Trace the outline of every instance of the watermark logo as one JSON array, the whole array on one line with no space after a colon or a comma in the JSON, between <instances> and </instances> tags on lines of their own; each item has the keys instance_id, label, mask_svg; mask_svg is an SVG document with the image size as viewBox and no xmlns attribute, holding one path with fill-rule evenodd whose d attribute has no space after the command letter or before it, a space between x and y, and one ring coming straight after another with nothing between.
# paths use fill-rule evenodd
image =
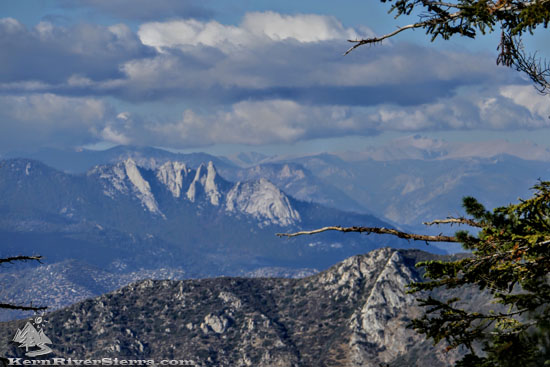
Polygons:
<instances>
[{"instance_id":1,"label":"watermark logo","mask_svg":"<svg viewBox=\"0 0 550 367\"><path fill-rule=\"evenodd\" d=\"M18 329L12 341L20 344L19 348L26 348L26 352L25 355L29 357L34 357L51 353L52 349L47 346L47 344L52 344L51 340L44 333L42 326L44 322L43 317L38 316L30 322L27 322L23 329ZM29 351L29 348L36 348L36 347L40 349Z\"/></svg>"}]
</instances>

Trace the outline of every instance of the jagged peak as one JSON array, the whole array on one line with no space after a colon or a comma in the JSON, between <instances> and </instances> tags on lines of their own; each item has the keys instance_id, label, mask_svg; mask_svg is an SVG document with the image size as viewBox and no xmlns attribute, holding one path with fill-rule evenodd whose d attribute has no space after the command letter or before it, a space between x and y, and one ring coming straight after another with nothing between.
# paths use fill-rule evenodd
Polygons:
<instances>
[{"instance_id":1,"label":"jagged peak","mask_svg":"<svg viewBox=\"0 0 550 367\"><path fill-rule=\"evenodd\" d=\"M386 264L398 251L398 250L386 247L373 250L367 254L352 256L337 264L318 275L321 282L329 284L333 283L337 283L340 285L347 283L352 283L370 276L374 271L379 270L381 264Z\"/></svg>"},{"instance_id":2,"label":"jagged peak","mask_svg":"<svg viewBox=\"0 0 550 367\"><path fill-rule=\"evenodd\" d=\"M203 173L204 165L201 163L197 169L195 173L195 176L188 189L186 193L187 198L192 202L195 202L196 199L198 194L197 191L204 185L200 185L201 177L205 175Z\"/></svg>"},{"instance_id":3,"label":"jagged peak","mask_svg":"<svg viewBox=\"0 0 550 367\"><path fill-rule=\"evenodd\" d=\"M204 163L200 163L200 164L197 168L196 173L197 171L197 175L200 175L204 174L203 170L205 169L205 165ZM200 171L200 174L199 173Z\"/></svg>"},{"instance_id":4,"label":"jagged peak","mask_svg":"<svg viewBox=\"0 0 550 367\"><path fill-rule=\"evenodd\" d=\"M190 171L187 167L185 163L177 161L167 161L157 169L156 176L159 181L165 184L174 197L179 198L181 195L185 178L187 177Z\"/></svg>"},{"instance_id":5,"label":"jagged peak","mask_svg":"<svg viewBox=\"0 0 550 367\"><path fill-rule=\"evenodd\" d=\"M129 157L124 160L124 164L127 164L136 166L136 162L135 161L132 157Z\"/></svg>"},{"instance_id":6,"label":"jagged peak","mask_svg":"<svg viewBox=\"0 0 550 367\"><path fill-rule=\"evenodd\" d=\"M160 210L159 211L158 205L151 191L151 187L148 181L144 179L138 167L133 159L129 158L124 161L124 164L128 178L133 185L138 197L142 203L150 212L164 216Z\"/></svg>"},{"instance_id":7,"label":"jagged peak","mask_svg":"<svg viewBox=\"0 0 550 367\"><path fill-rule=\"evenodd\" d=\"M207 165L203 163L200 164L196 171L195 177L191 183L187 192L187 198L194 203L200 192L205 193L212 205L218 206L222 195L221 192L220 181L221 179L212 161L209 161Z\"/></svg>"},{"instance_id":8,"label":"jagged peak","mask_svg":"<svg viewBox=\"0 0 550 367\"><path fill-rule=\"evenodd\" d=\"M157 214L164 217L164 215L160 210L151 189L150 183L143 177L137 164L131 157L112 165L100 165L95 167L89 171L88 175L97 175L103 181L104 191L105 195L114 199L117 191L125 195L133 191L144 207L152 213Z\"/></svg>"},{"instance_id":9,"label":"jagged peak","mask_svg":"<svg viewBox=\"0 0 550 367\"><path fill-rule=\"evenodd\" d=\"M228 192L226 199L226 210L230 212L241 212L249 214L259 220L263 220L262 225L275 224L283 226L288 226L301 221L300 215L292 206L288 197L272 183L264 178L255 181L239 182Z\"/></svg>"},{"instance_id":10,"label":"jagged peak","mask_svg":"<svg viewBox=\"0 0 550 367\"><path fill-rule=\"evenodd\" d=\"M114 199L116 191L125 194L129 192L129 189L125 181L127 177L126 170L124 162L117 162L116 164L106 165L97 165L87 172L87 176L97 176L102 182L105 189L103 194Z\"/></svg>"},{"instance_id":11,"label":"jagged peak","mask_svg":"<svg viewBox=\"0 0 550 367\"><path fill-rule=\"evenodd\" d=\"M221 196L219 185L217 183L217 178L219 177L212 161L209 161L207 168L207 173L205 185L205 190L210 199L211 203L216 206L219 205Z\"/></svg>"},{"instance_id":12,"label":"jagged peak","mask_svg":"<svg viewBox=\"0 0 550 367\"><path fill-rule=\"evenodd\" d=\"M159 167L158 166L158 170L168 170L179 171L183 171L187 174L189 170L188 170L187 166L184 162L176 161L168 161L164 163Z\"/></svg>"},{"instance_id":13,"label":"jagged peak","mask_svg":"<svg viewBox=\"0 0 550 367\"><path fill-rule=\"evenodd\" d=\"M219 175L213 162L201 163L195 171L187 167L185 163L177 161L167 161L154 170L155 178L168 189L175 198L183 197L194 203L198 200L204 200L211 205L224 208L227 212L240 213L250 215L260 221L260 226L273 224L284 226L292 225L301 221L300 213L292 207L290 199L276 185L264 178L254 181L236 184L232 186ZM142 174L143 170L133 158L130 157L114 165L97 168L99 175L105 182L105 194L113 198L117 191L126 194L134 192L148 210L153 213L163 215L151 190L152 186Z\"/></svg>"}]
</instances>

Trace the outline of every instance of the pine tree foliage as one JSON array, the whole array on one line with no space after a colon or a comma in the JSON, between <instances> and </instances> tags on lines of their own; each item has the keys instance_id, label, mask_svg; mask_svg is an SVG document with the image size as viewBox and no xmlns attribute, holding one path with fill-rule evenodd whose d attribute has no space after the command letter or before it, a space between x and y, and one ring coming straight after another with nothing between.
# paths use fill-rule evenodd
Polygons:
<instances>
[{"instance_id":1,"label":"pine tree foliage","mask_svg":"<svg viewBox=\"0 0 550 367\"><path fill-rule=\"evenodd\" d=\"M409 29L423 29L432 41L438 38L447 40L454 36L462 36L473 38L479 35L498 31L502 32L498 47L499 53L497 63L525 72L532 81L539 92L543 94L550 94L550 65L544 60L539 58L536 53L525 53L521 38L526 34L530 35L539 27L547 28L550 21L550 0L451 0L447 1L435 0L379 0L390 5L389 12L394 14L396 19L403 16L414 16L418 18L417 22L403 26L392 32L382 36L363 39L348 40L354 44L346 53L350 52L359 46L378 43Z\"/></svg>"},{"instance_id":2,"label":"pine tree foliage","mask_svg":"<svg viewBox=\"0 0 550 367\"><path fill-rule=\"evenodd\" d=\"M431 261L417 264L426 270L428 281L412 284L410 293L443 288L453 290L464 286L488 292L500 311L480 312L475 310L475 304L466 308L460 306L469 302L455 298L440 300L431 297L418 300L427 310L422 317L412 321L411 326L437 343L446 340L449 349L464 347L468 352L456 366L478 366L487 367L508 366L521 367L550 365L550 182L539 182L534 188L534 196L521 202L487 211L475 198L467 197L463 199L464 209L481 230L475 235L462 230L455 235L465 248L472 251L472 256L451 262Z\"/></svg>"}]
</instances>

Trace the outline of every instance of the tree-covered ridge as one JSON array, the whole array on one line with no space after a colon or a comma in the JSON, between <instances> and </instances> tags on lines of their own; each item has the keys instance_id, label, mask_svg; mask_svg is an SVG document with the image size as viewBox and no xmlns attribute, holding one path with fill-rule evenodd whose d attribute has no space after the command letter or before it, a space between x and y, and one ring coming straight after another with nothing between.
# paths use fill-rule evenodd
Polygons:
<instances>
[{"instance_id":1,"label":"tree-covered ridge","mask_svg":"<svg viewBox=\"0 0 550 367\"><path fill-rule=\"evenodd\" d=\"M421 302L427 309L424 316L411 322L413 327L436 342L446 340L450 348L465 347L470 351L456 366L535 366L550 365L550 342L548 326L550 322L550 285L549 281L550 259L550 182L541 182L534 187L535 195L529 199L488 211L475 198L467 197L462 202L473 223L482 228L477 235L460 230L456 235L465 248L472 251L472 256L451 262L429 261L418 264L425 267L426 275L431 281L412 284L411 291L415 292L440 288L453 289L465 286L473 286L490 293L495 303L503 305L506 312L487 312L471 311L476 306L471 304L468 310L460 306L460 298L440 300L429 297Z\"/></svg>"}]
</instances>

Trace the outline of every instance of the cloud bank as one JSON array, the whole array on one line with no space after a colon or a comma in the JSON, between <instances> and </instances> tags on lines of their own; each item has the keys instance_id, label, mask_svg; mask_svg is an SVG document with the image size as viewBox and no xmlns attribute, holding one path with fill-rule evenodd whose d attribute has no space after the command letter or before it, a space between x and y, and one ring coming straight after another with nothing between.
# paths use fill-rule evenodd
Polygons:
<instances>
[{"instance_id":1,"label":"cloud bank","mask_svg":"<svg viewBox=\"0 0 550 367\"><path fill-rule=\"evenodd\" d=\"M65 97L47 93L49 94L33 94L22 96L0 96L0 132L0 145L4 151L36 148L42 146L69 147L82 145L101 140L103 131L110 126L114 112L111 106L100 100L91 98Z\"/></svg>"},{"instance_id":2,"label":"cloud bank","mask_svg":"<svg viewBox=\"0 0 550 367\"><path fill-rule=\"evenodd\" d=\"M514 72L494 65L493 55L427 48L410 44L392 44L360 49L344 58L345 39L373 35L372 29L346 27L335 17L307 14L286 15L273 12L247 13L238 25L223 24L213 19L177 19L143 22L135 32L122 23L108 26L79 23L67 27L44 22L30 28L11 18L0 19L0 46L5 51L0 59L0 97L3 143L13 148L18 144L73 145L104 141L184 148L223 143L259 145L349 135L374 135L389 131L415 132L461 130L493 130L536 129L549 127L549 104ZM117 6L110 2L88 0L81 3L115 13ZM25 136L33 131L42 131L27 142ZM143 104L154 106L145 114ZM191 2L182 2L182 7L191 6Z\"/></svg>"}]
</instances>

